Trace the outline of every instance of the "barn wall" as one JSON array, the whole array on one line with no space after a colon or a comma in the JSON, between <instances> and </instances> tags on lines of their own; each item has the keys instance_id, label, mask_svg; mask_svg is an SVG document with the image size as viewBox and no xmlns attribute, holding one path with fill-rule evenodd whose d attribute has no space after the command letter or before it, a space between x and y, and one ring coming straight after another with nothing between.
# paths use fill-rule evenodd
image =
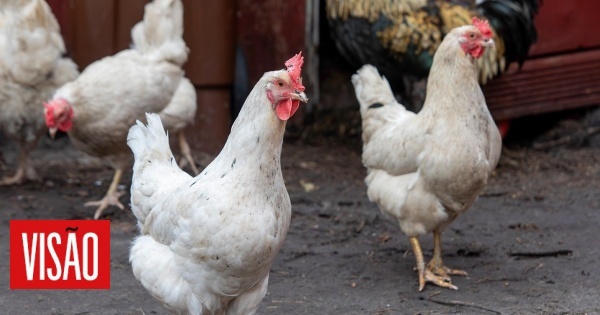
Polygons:
<instances>
[{"instance_id":1,"label":"barn wall","mask_svg":"<svg viewBox=\"0 0 600 315\"><path fill-rule=\"evenodd\" d=\"M229 109L231 85L233 77L233 62L235 42L235 0L183 0L184 8L184 38L190 50L189 59L184 68L186 75L196 87L198 98L198 109L194 126L187 130L191 146L196 149L214 153L220 150L225 141L230 129ZM131 42L130 29L143 18L144 6L150 0L47 0L60 23L69 54L82 70L91 63L106 56L112 55L121 50L128 48Z\"/></svg>"},{"instance_id":2,"label":"barn wall","mask_svg":"<svg viewBox=\"0 0 600 315\"><path fill-rule=\"evenodd\" d=\"M503 76L494 80L484 87L487 103L495 119L500 120L507 120L519 117L600 104L600 91L598 87L600 80L600 37L593 34L600 26L600 20L596 16L600 9L600 1L592 0L544 0L538 16L535 21L538 32L538 42L532 47L529 58L521 70L514 64Z\"/></svg>"},{"instance_id":3,"label":"barn wall","mask_svg":"<svg viewBox=\"0 0 600 315\"><path fill-rule=\"evenodd\" d=\"M251 89L265 72L284 68L284 62L297 53L303 50L305 45L305 32L306 0L266 0L262 1L248 0L237 0L237 42L247 62L248 82ZM287 125L300 125L302 121L305 106L301 105L298 111ZM304 70L311 61L304 51L305 61Z\"/></svg>"}]
</instances>

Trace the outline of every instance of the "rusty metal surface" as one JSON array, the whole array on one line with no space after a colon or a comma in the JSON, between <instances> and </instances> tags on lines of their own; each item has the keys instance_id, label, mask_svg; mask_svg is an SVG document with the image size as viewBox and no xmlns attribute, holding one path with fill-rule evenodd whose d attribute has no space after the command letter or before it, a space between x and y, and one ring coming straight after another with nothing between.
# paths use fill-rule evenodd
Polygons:
<instances>
[{"instance_id":1,"label":"rusty metal surface","mask_svg":"<svg viewBox=\"0 0 600 315\"><path fill-rule=\"evenodd\" d=\"M534 59L526 62L521 71L517 71L517 66L512 66L507 75L493 81L484 87L487 103L495 119L500 120L510 119L523 116L600 104L600 49L590 51L559 55L551 57Z\"/></svg>"}]
</instances>

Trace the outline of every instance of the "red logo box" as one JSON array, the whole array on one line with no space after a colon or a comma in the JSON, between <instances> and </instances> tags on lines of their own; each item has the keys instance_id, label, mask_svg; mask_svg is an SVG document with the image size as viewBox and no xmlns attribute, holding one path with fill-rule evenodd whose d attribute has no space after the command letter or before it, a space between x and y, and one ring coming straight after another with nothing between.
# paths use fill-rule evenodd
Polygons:
<instances>
[{"instance_id":1,"label":"red logo box","mask_svg":"<svg viewBox=\"0 0 600 315\"><path fill-rule=\"evenodd\" d=\"M10 289L110 289L110 220L10 220Z\"/></svg>"}]
</instances>

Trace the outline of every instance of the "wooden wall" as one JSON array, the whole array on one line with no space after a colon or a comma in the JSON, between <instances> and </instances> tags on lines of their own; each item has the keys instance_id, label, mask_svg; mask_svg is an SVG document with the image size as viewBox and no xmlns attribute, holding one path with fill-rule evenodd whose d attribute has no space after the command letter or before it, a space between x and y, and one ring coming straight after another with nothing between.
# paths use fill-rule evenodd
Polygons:
<instances>
[{"instance_id":1,"label":"wooden wall","mask_svg":"<svg viewBox=\"0 0 600 315\"><path fill-rule=\"evenodd\" d=\"M190 50L189 59L184 68L186 75L196 87L198 98L198 110L194 126L188 130L188 136L193 148L213 153L219 151L225 141L230 129L230 120L229 109L231 86L233 78L233 67L235 40L235 0L183 0L184 8L184 38ZM130 29L143 18L144 6L150 0L47 0L59 21L69 54L81 69L95 61L129 47L131 42Z\"/></svg>"},{"instance_id":2,"label":"wooden wall","mask_svg":"<svg viewBox=\"0 0 600 315\"><path fill-rule=\"evenodd\" d=\"M596 105L600 105L600 36L596 35L600 22L596 15L600 10L600 0L544 0L535 22L538 33L538 41L531 49L529 58L520 70L515 63L503 76L494 80L484 87L487 103L495 119L506 120L524 116Z\"/></svg>"}]
</instances>

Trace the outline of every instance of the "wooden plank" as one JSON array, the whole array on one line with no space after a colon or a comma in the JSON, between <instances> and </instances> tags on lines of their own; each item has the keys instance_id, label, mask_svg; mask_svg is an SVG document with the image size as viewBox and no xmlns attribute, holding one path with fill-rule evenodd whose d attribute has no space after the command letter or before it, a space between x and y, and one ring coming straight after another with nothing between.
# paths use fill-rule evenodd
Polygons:
<instances>
[{"instance_id":1,"label":"wooden plank","mask_svg":"<svg viewBox=\"0 0 600 315\"><path fill-rule=\"evenodd\" d=\"M131 35L131 30L133 26L143 19L145 4L150 2L150 0L120 0L116 2L115 23L114 53L129 48L132 42Z\"/></svg>"},{"instance_id":2,"label":"wooden plank","mask_svg":"<svg viewBox=\"0 0 600 315\"><path fill-rule=\"evenodd\" d=\"M235 0L225 0L215 1L209 0L183 0L184 8L184 39L190 50L189 58L184 68L187 77L197 86L203 86L212 87L219 86L229 89L233 81L234 69L235 37Z\"/></svg>"},{"instance_id":3,"label":"wooden plank","mask_svg":"<svg viewBox=\"0 0 600 315\"><path fill-rule=\"evenodd\" d=\"M487 103L494 118L498 120L510 119L522 116L600 104L600 49L591 51L566 54L556 56L529 60L524 66L521 72L513 72L491 82L483 88Z\"/></svg>"},{"instance_id":4,"label":"wooden plank","mask_svg":"<svg viewBox=\"0 0 600 315\"><path fill-rule=\"evenodd\" d=\"M61 30L61 34L65 43L66 50L69 56L73 48L74 37L73 30L73 21L70 15L71 10L70 7L71 4L69 0L47 0L56 18L59 23Z\"/></svg>"},{"instance_id":5,"label":"wooden plank","mask_svg":"<svg viewBox=\"0 0 600 315\"><path fill-rule=\"evenodd\" d=\"M116 7L116 0L105 0L101 1L95 0L70 0L69 4L73 21L73 36L72 55L74 60L79 66L82 69L91 63L105 56L111 55L114 51L114 44L113 46L115 27L114 18L114 14Z\"/></svg>"},{"instance_id":6,"label":"wooden plank","mask_svg":"<svg viewBox=\"0 0 600 315\"><path fill-rule=\"evenodd\" d=\"M306 4L304 0L290 0L286 1L272 0L257 1L251 0L238 0L238 24L237 31L239 44L245 53L248 64L250 81L252 86L265 72L284 68L284 62L304 48L305 34L305 16ZM310 62L306 57L305 63Z\"/></svg>"},{"instance_id":7,"label":"wooden plank","mask_svg":"<svg viewBox=\"0 0 600 315\"><path fill-rule=\"evenodd\" d=\"M597 15L600 10L600 1L594 0L543 0L539 13L535 21L538 32L538 41L532 48L530 52L530 56L536 56L552 54L557 54L561 52L569 52L581 49L586 49L600 47L600 36L593 35L598 28L599 22Z\"/></svg>"},{"instance_id":8,"label":"wooden plank","mask_svg":"<svg viewBox=\"0 0 600 315\"><path fill-rule=\"evenodd\" d=\"M197 89L197 95L198 109L194 125L187 128L186 135L191 147L196 150L211 153L218 153L222 148L229 134L231 124L229 111L230 97L229 90L221 89Z\"/></svg>"}]
</instances>

